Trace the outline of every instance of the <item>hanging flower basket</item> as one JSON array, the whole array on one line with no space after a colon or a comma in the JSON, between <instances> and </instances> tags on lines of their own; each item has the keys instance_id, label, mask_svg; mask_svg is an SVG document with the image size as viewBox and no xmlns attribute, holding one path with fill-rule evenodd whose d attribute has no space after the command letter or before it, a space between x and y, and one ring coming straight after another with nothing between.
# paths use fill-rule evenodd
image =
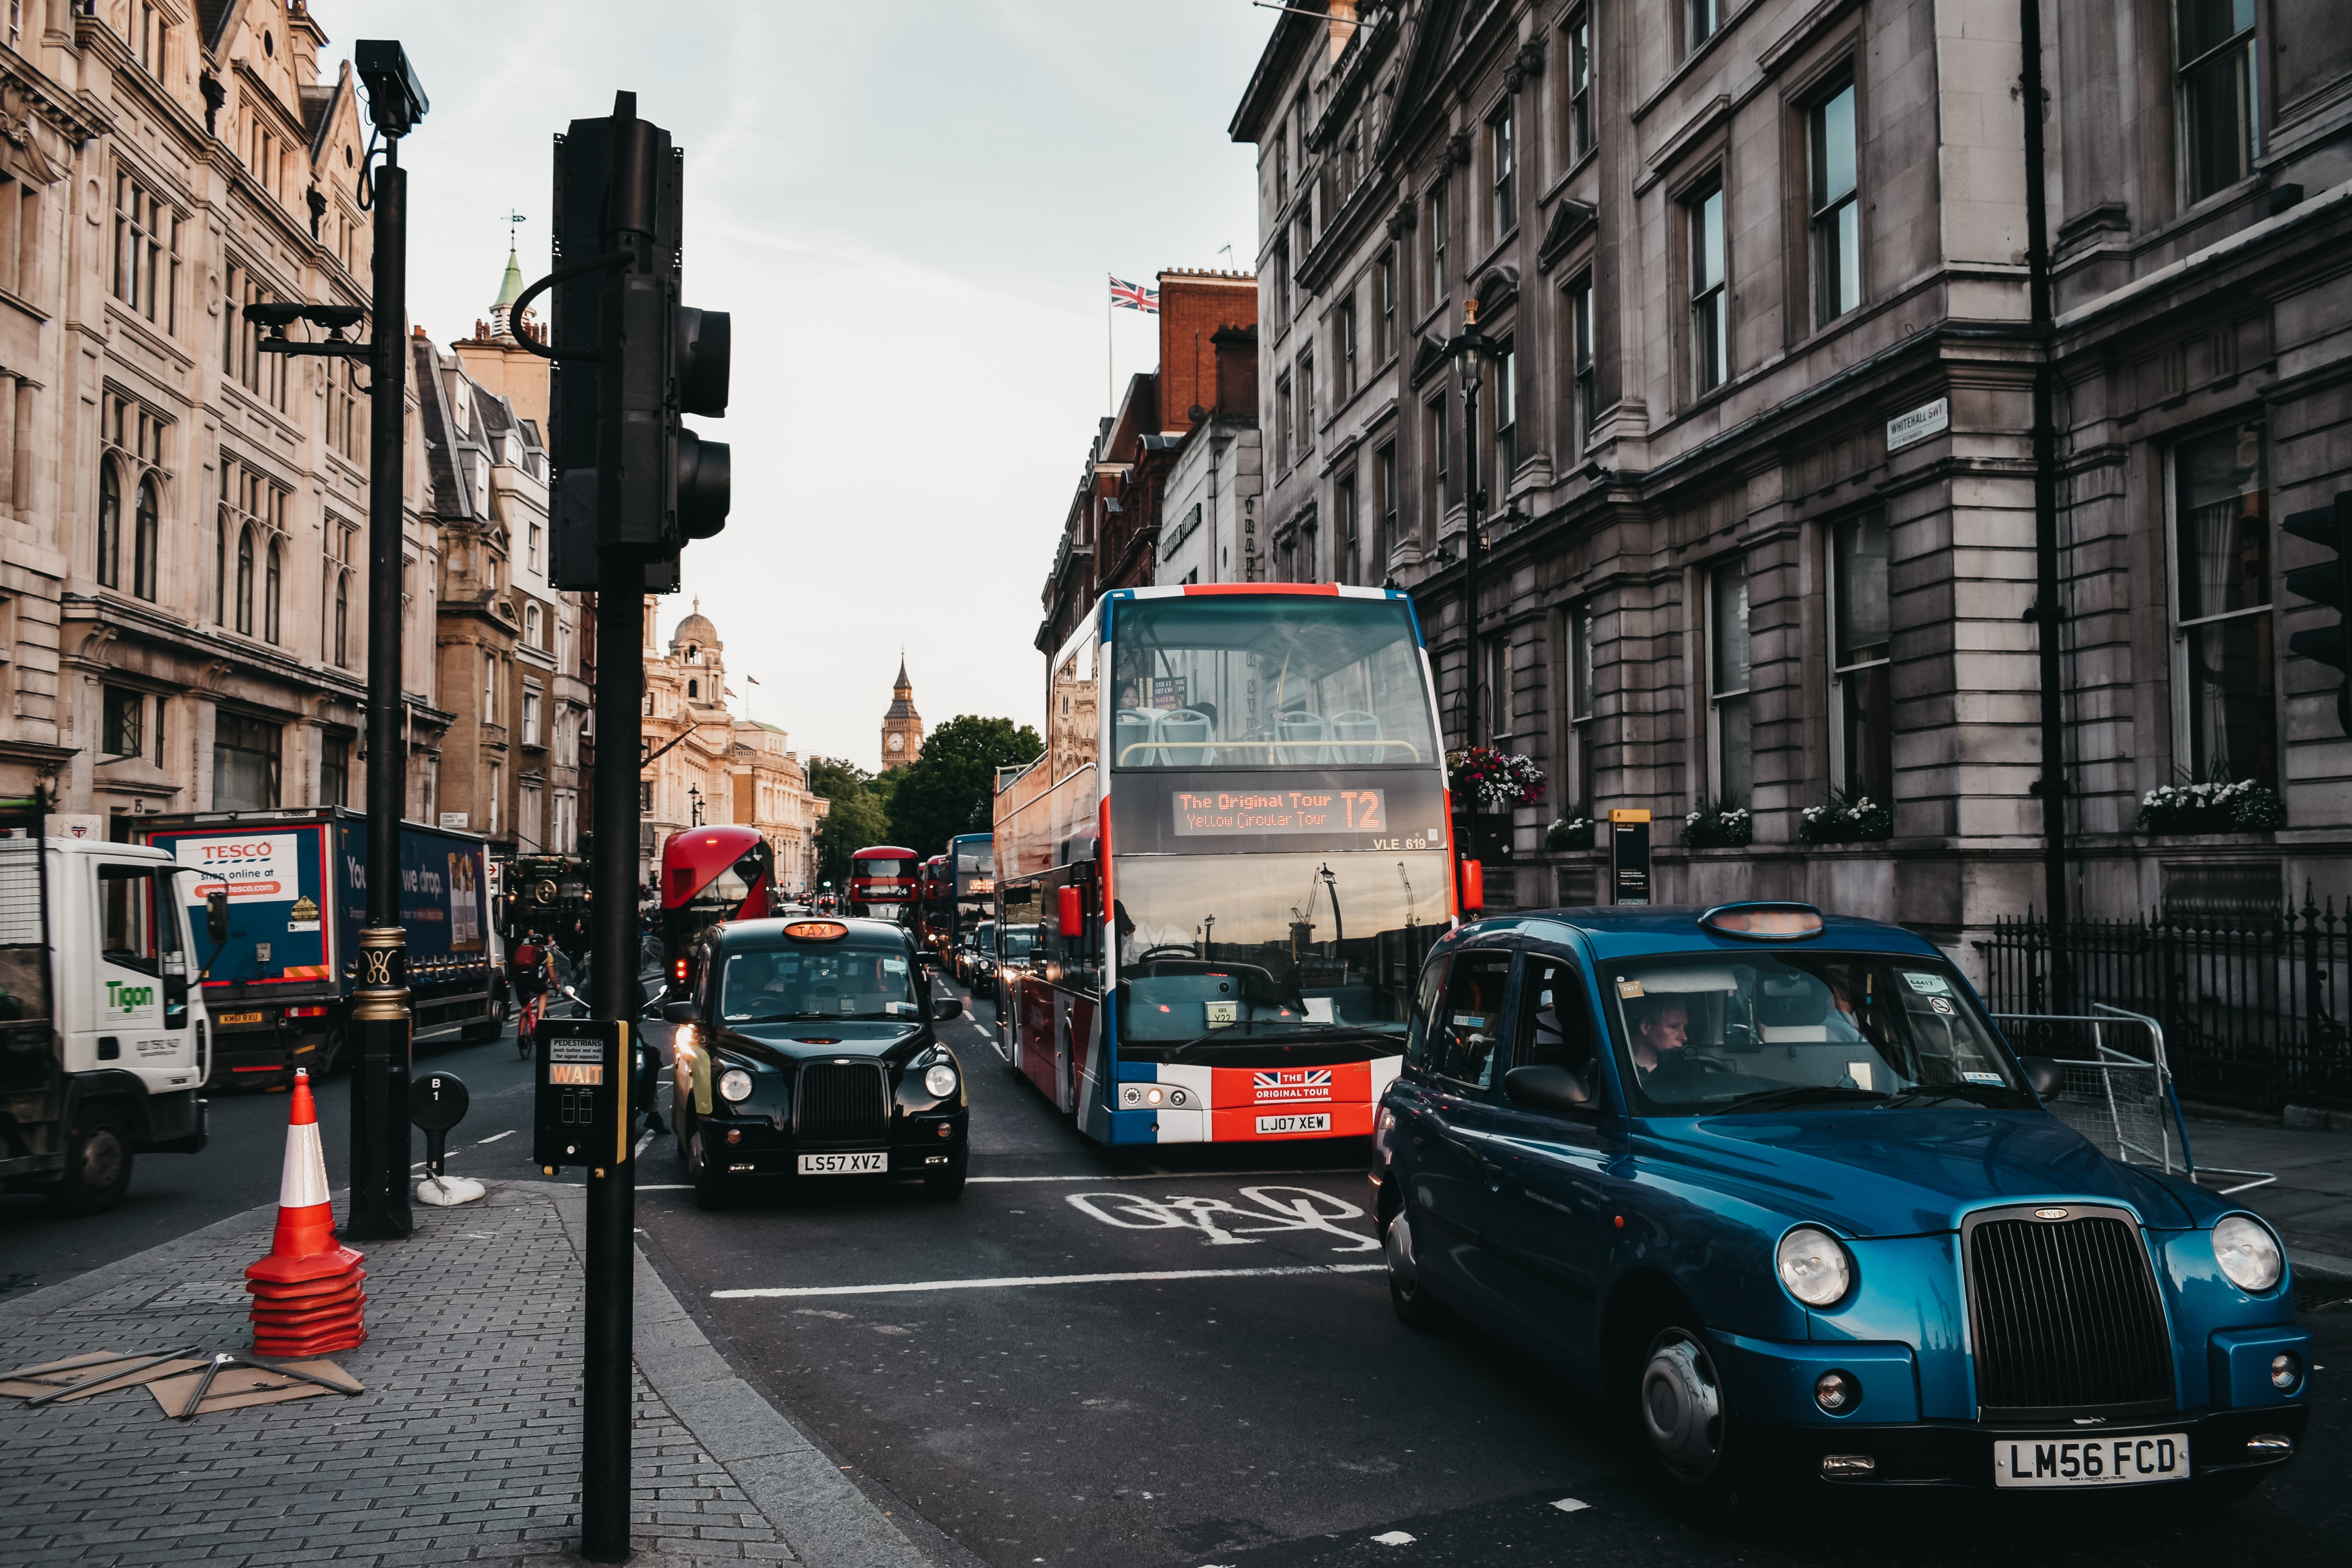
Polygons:
<instances>
[{"instance_id":1,"label":"hanging flower basket","mask_svg":"<svg viewBox=\"0 0 2352 1568\"><path fill-rule=\"evenodd\" d=\"M1545 774L1531 759L1522 754L1505 753L1489 747L1473 747L1447 754L1448 787L1457 810L1467 812L1504 812L1521 805L1533 805L1542 802L1546 785Z\"/></svg>"},{"instance_id":2,"label":"hanging flower basket","mask_svg":"<svg viewBox=\"0 0 2352 1568\"><path fill-rule=\"evenodd\" d=\"M1892 837L1893 820L1891 806L1858 791L1832 792L1823 805L1806 807L1801 813L1797 833L1801 843L1813 844L1882 841Z\"/></svg>"},{"instance_id":3,"label":"hanging flower basket","mask_svg":"<svg viewBox=\"0 0 2352 1568\"><path fill-rule=\"evenodd\" d=\"M1753 837L1753 819L1749 811L1727 795L1712 805L1688 814L1679 836L1681 844L1693 847L1737 847L1749 846Z\"/></svg>"},{"instance_id":4,"label":"hanging flower basket","mask_svg":"<svg viewBox=\"0 0 2352 1568\"><path fill-rule=\"evenodd\" d=\"M2284 800L2275 790L2249 780L2158 786L2146 795L2137 814L2136 826L2143 833L2180 835L2270 831L2286 826Z\"/></svg>"}]
</instances>

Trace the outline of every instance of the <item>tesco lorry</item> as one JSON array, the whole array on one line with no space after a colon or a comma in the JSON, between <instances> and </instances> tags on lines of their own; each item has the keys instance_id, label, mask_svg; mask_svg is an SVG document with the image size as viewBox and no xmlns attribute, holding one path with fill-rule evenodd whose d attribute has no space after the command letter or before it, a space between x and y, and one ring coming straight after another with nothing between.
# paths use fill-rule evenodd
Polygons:
<instances>
[{"instance_id":1,"label":"tesco lorry","mask_svg":"<svg viewBox=\"0 0 2352 1568\"><path fill-rule=\"evenodd\" d=\"M364 920L369 830L364 815L340 806L269 812L213 813L147 817L139 824L143 842L171 856L183 872L180 895L199 912L215 894L226 896L227 935L203 953L204 990L213 1020L213 1083L270 1087L289 1081L298 1067L321 1078L337 1066L348 1037L360 931ZM502 942L495 927L486 841L479 836L405 822L401 826L400 920L404 928L416 1042L497 1039L509 1006Z\"/></svg>"},{"instance_id":2,"label":"tesco lorry","mask_svg":"<svg viewBox=\"0 0 2352 1568\"><path fill-rule=\"evenodd\" d=\"M200 963L196 934L221 920L199 899L202 919L193 930L183 868L163 849L91 838L46 837L39 801L0 800L0 1182L10 1191L46 1191L71 1213L94 1213L113 1206L129 1184L135 1153L200 1152L206 1142L205 1103L201 1095L207 1065L207 1018L195 980Z\"/></svg>"}]
</instances>

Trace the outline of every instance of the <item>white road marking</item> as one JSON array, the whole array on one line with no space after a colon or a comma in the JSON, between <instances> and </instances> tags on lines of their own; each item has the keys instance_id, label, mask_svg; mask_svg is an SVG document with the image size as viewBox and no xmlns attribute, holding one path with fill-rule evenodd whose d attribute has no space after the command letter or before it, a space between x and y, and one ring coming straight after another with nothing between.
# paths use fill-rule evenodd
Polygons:
<instances>
[{"instance_id":1,"label":"white road marking","mask_svg":"<svg viewBox=\"0 0 2352 1568\"><path fill-rule=\"evenodd\" d=\"M513 1135L516 1130L510 1129L486 1139L479 1141L477 1146L494 1142Z\"/></svg>"},{"instance_id":2,"label":"white road marking","mask_svg":"<svg viewBox=\"0 0 2352 1568\"><path fill-rule=\"evenodd\" d=\"M717 1300L785 1299L945 1290L999 1289L1056 1285L1171 1281L1197 1279L1380 1272L1386 1264L1334 1264L1241 1268L1146 1271L954 1279L871 1285L720 1289L709 1293Z\"/></svg>"},{"instance_id":3,"label":"white road marking","mask_svg":"<svg viewBox=\"0 0 2352 1568\"><path fill-rule=\"evenodd\" d=\"M1571 1512L1588 1510L1592 1505L1573 1498L1565 1498L1552 1501L1550 1506L1564 1512Z\"/></svg>"},{"instance_id":4,"label":"white road marking","mask_svg":"<svg viewBox=\"0 0 2352 1568\"><path fill-rule=\"evenodd\" d=\"M1412 1543L1416 1538L1410 1533L1401 1531L1391 1531L1370 1537L1373 1542L1390 1546L1401 1546Z\"/></svg>"},{"instance_id":5,"label":"white road marking","mask_svg":"<svg viewBox=\"0 0 2352 1568\"><path fill-rule=\"evenodd\" d=\"M1102 1181L1162 1181L1180 1178L1164 1172L1148 1172L1135 1174L1033 1175L968 1176L967 1184L989 1183L999 1184L1071 1183ZM1262 1176L1361 1175L1361 1172L1352 1167L1300 1171L1293 1170L1265 1170L1226 1172L1196 1172L1190 1174L1206 1179L1234 1179Z\"/></svg>"},{"instance_id":6,"label":"white road marking","mask_svg":"<svg viewBox=\"0 0 2352 1568\"><path fill-rule=\"evenodd\" d=\"M1379 1250L1379 1240L1340 1227L1335 1221L1360 1217L1364 1211L1347 1201L1311 1188L1270 1185L1242 1188L1242 1195L1260 1206L1255 1211L1219 1198L1169 1195L1163 1202L1135 1192L1103 1192L1066 1195L1066 1203L1098 1221L1120 1229L1199 1229L1211 1246L1255 1245L1254 1237L1272 1233L1318 1229L1339 1237L1345 1244L1332 1250L1352 1252Z\"/></svg>"}]
</instances>

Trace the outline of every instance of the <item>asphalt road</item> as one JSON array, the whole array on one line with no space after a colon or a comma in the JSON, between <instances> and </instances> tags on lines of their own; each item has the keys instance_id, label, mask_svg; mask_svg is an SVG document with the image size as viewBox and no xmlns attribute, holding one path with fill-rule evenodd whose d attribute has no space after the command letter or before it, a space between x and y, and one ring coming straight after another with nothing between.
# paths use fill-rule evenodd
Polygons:
<instances>
[{"instance_id":1,"label":"asphalt road","mask_svg":"<svg viewBox=\"0 0 2352 1568\"><path fill-rule=\"evenodd\" d=\"M1740 1563L1807 1568L1827 1562L2131 1563L2338 1563L2352 1531L2352 1496L2340 1484L2352 1453L2352 1405L2327 1376L2305 1455L2249 1502L2208 1511L2174 1494L2026 1500L1918 1494L1755 1500L1746 1519L1706 1527L1678 1517L1638 1483L1587 1398L1466 1326L1417 1334L1394 1321L1372 1244L1360 1143L1153 1150L1141 1156L1092 1149L994 1054L990 1031L969 1020L941 1026L971 1078L974 1177L956 1205L856 1182L700 1213L681 1184L670 1138L656 1138L638 1168L641 1244L721 1351L834 1454L835 1461L946 1559L994 1564L1344 1565ZM218 1097L205 1154L142 1159L123 1207L97 1220L60 1221L36 1197L0 1198L0 1289L29 1289L275 1198L288 1101L281 1094ZM510 1042L421 1052L418 1066L459 1073L473 1108L453 1140L452 1171L493 1180L539 1180L527 1157L528 1076ZM343 1181L347 1079L318 1090L331 1181ZM2352 1308L2314 1313L2323 1367L2352 1366Z\"/></svg>"},{"instance_id":2,"label":"asphalt road","mask_svg":"<svg viewBox=\"0 0 2352 1568\"><path fill-rule=\"evenodd\" d=\"M1371 1237L1361 1143L1151 1150L1146 1157L1093 1150L995 1055L988 1030L969 1020L941 1026L972 1081L973 1178L959 1204L934 1205L912 1189L811 1191L704 1215L663 1171L673 1144L660 1140L641 1169L640 1220L654 1263L735 1363L833 1450L835 1460L901 1517L910 1511L989 1564L1429 1564L1886 1561L1973 1563L2021 1551L2035 1563L2340 1563L2352 1516L2340 1479L2352 1447L2346 1401L2327 1381L2307 1454L2253 1500L2217 1512L2157 1496L2019 1500L1933 1495L1758 1500L1747 1521L1705 1528L1677 1517L1637 1483L1587 1397L1466 1326L1417 1334L1394 1321ZM2320 1313L2324 1363L2352 1365L2352 1310Z\"/></svg>"}]
</instances>

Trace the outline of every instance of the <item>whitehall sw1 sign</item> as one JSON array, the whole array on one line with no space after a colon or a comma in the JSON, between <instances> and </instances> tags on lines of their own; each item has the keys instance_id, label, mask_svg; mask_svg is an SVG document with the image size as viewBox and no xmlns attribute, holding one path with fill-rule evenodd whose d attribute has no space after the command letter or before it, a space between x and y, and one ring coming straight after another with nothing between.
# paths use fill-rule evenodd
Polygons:
<instances>
[{"instance_id":1,"label":"whitehall sw1 sign","mask_svg":"<svg viewBox=\"0 0 2352 1568\"><path fill-rule=\"evenodd\" d=\"M1886 450L1891 453L1948 429L1949 425L1949 398L1938 398L1928 404L1906 412L1889 421L1886 429Z\"/></svg>"}]
</instances>

